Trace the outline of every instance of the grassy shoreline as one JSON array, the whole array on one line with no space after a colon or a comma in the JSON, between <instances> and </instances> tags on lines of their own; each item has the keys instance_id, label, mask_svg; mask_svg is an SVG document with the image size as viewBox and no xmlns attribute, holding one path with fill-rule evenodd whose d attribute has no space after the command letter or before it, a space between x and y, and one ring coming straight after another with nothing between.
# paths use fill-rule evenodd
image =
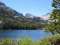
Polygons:
<instances>
[{"instance_id":1,"label":"grassy shoreline","mask_svg":"<svg viewBox=\"0 0 60 45\"><path fill-rule=\"evenodd\" d=\"M1 39L0 40L0 45L52 45L56 44L57 41L60 41L60 34L55 34L57 35L53 35L48 37L41 40L37 40L33 41L32 39L28 37L29 38L22 38L18 40L14 40L9 38Z\"/></svg>"}]
</instances>

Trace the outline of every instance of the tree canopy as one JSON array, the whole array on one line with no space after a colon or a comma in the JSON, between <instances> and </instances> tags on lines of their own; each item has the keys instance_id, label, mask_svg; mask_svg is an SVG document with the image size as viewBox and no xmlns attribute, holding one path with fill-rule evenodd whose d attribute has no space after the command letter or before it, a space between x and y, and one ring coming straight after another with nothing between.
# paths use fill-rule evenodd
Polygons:
<instances>
[{"instance_id":1,"label":"tree canopy","mask_svg":"<svg viewBox=\"0 0 60 45\"><path fill-rule=\"evenodd\" d=\"M54 7L54 8L51 13L50 16L47 26L47 29L46 27L47 31L49 31L53 33L51 34L60 33L60 0L53 0L52 7Z\"/></svg>"}]
</instances>

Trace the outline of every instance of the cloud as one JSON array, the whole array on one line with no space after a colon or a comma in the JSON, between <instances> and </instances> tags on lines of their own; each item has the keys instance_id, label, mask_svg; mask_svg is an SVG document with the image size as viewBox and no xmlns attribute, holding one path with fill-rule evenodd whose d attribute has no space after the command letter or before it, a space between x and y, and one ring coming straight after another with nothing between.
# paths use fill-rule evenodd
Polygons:
<instances>
[{"instance_id":1,"label":"cloud","mask_svg":"<svg viewBox=\"0 0 60 45\"><path fill-rule=\"evenodd\" d=\"M49 15L48 15L39 16L45 20L48 20L49 19Z\"/></svg>"}]
</instances>

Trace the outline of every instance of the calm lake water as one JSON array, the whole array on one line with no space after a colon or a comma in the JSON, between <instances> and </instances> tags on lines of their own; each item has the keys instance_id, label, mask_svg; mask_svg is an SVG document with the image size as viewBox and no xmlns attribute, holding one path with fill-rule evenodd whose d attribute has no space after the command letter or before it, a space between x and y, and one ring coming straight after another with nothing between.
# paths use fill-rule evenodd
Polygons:
<instances>
[{"instance_id":1,"label":"calm lake water","mask_svg":"<svg viewBox=\"0 0 60 45\"><path fill-rule=\"evenodd\" d=\"M51 35L51 33L42 31L43 30L16 30L12 31L8 31L0 32L0 38L4 38L8 37L14 39L22 38L23 37L27 37L31 38L35 40L36 39L41 39L46 37L50 35Z\"/></svg>"}]
</instances>

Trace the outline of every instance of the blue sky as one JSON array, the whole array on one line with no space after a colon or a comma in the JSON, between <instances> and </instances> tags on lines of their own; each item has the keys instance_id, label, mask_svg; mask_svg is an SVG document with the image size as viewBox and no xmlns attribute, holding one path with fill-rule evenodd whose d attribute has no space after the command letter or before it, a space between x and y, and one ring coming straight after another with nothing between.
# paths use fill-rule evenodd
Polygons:
<instances>
[{"instance_id":1,"label":"blue sky","mask_svg":"<svg viewBox=\"0 0 60 45\"><path fill-rule=\"evenodd\" d=\"M40 16L45 15L45 14L50 12L52 8L51 5L52 0L0 0L0 1L5 3L7 6L12 8L13 9L14 9L19 12L25 14L26 13L30 13L36 16Z\"/></svg>"}]
</instances>

